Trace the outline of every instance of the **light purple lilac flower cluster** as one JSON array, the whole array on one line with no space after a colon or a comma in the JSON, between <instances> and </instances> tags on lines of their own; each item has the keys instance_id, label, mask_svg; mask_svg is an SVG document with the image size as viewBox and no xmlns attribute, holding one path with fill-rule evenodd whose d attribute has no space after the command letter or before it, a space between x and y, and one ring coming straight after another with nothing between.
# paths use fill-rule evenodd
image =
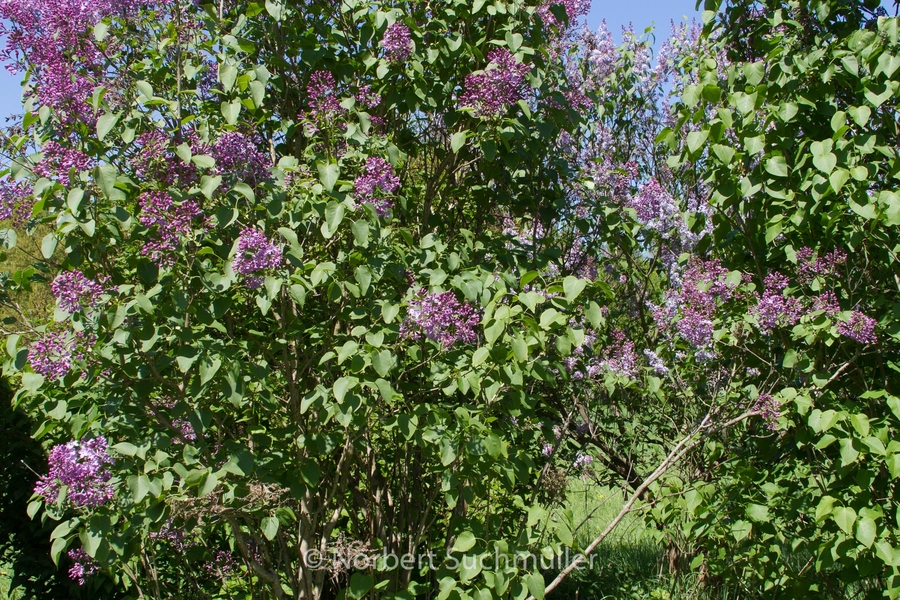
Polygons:
<instances>
[{"instance_id":1,"label":"light purple lilac flower cluster","mask_svg":"<svg viewBox=\"0 0 900 600\"><path fill-rule=\"evenodd\" d=\"M420 339L422 335L443 345L446 350L459 342L466 343L475 343L477 339L476 328L482 318L478 310L470 303L461 303L452 291L429 293L423 287L409 303L407 316L401 327L401 334L412 339Z\"/></svg>"},{"instance_id":2,"label":"light purple lilac flower cluster","mask_svg":"<svg viewBox=\"0 0 900 600\"><path fill-rule=\"evenodd\" d=\"M33 370L48 379L54 380L64 376L71 370L73 357L75 350L75 340L69 332L63 331L54 331L47 333L41 338L34 342L29 350L29 361Z\"/></svg>"},{"instance_id":3,"label":"light purple lilac flower cluster","mask_svg":"<svg viewBox=\"0 0 900 600\"><path fill-rule=\"evenodd\" d=\"M813 299L812 311L823 311L827 317L832 318L838 314L841 310L836 294L829 289Z\"/></svg>"},{"instance_id":4,"label":"light purple lilac flower cluster","mask_svg":"<svg viewBox=\"0 0 900 600\"><path fill-rule=\"evenodd\" d=\"M775 328L792 326L798 322L803 314L802 302L797 298L783 295L789 284L788 278L779 272L773 272L767 276L764 283L765 287L763 295L758 297L758 304L750 309L750 314L757 319L757 328L764 334L770 334Z\"/></svg>"},{"instance_id":5,"label":"light purple lilac flower cluster","mask_svg":"<svg viewBox=\"0 0 900 600\"><path fill-rule=\"evenodd\" d=\"M411 33L408 27L401 23L394 23L387 28L382 39L381 45L385 52L385 58L392 63L399 63L407 60L411 55L413 48L413 43L411 37Z\"/></svg>"},{"instance_id":6,"label":"light purple lilac flower cluster","mask_svg":"<svg viewBox=\"0 0 900 600\"><path fill-rule=\"evenodd\" d=\"M246 228L240 234L237 249L237 253L232 263L232 267L235 273L246 276L245 285L251 289L258 289L264 283L264 276L247 277L268 269L276 269L281 266L283 257L281 247L268 239L263 231L253 228Z\"/></svg>"},{"instance_id":7,"label":"light purple lilac flower cluster","mask_svg":"<svg viewBox=\"0 0 900 600\"><path fill-rule=\"evenodd\" d=\"M168 193L161 191L148 191L141 195L139 204L141 211L139 218L140 223L153 231L150 240L146 241L142 249L142 254L148 257L162 269L174 265L179 238L189 236L194 228L193 222L202 216L202 211L196 201L188 200L176 205Z\"/></svg>"},{"instance_id":8,"label":"light purple lilac flower cluster","mask_svg":"<svg viewBox=\"0 0 900 600\"><path fill-rule=\"evenodd\" d=\"M68 148L52 140L44 143L42 147L43 159L34 167L34 172L39 176L51 179L55 178L64 186L71 185L70 175L73 171L76 173L92 169L95 161L83 153L72 148Z\"/></svg>"},{"instance_id":9,"label":"light purple lilac flower cluster","mask_svg":"<svg viewBox=\"0 0 900 600\"><path fill-rule=\"evenodd\" d=\"M259 149L262 140L237 132L229 132L222 135L214 145L213 154L216 161L215 173L226 176L233 176L251 186L256 186L267 178L269 174L270 158Z\"/></svg>"},{"instance_id":10,"label":"light purple lilac flower cluster","mask_svg":"<svg viewBox=\"0 0 900 600\"><path fill-rule=\"evenodd\" d=\"M620 376L632 378L639 372L638 357L634 350L634 342L626 339L625 333L620 330L616 330L611 333L612 340L612 344L604 350L604 358L600 364L601 368L610 373Z\"/></svg>"},{"instance_id":11,"label":"light purple lilac flower cluster","mask_svg":"<svg viewBox=\"0 0 900 600\"><path fill-rule=\"evenodd\" d=\"M65 444L56 446L51 450L48 461L49 469L48 474L40 478L35 488L35 492L43 497L47 502L55 502L63 486L67 487L66 500L76 507L97 507L111 500L114 496L114 490L110 481L111 475L106 466L113 462L108 452L108 445L105 437L100 436L86 441L71 441Z\"/></svg>"},{"instance_id":12,"label":"light purple lilac flower cluster","mask_svg":"<svg viewBox=\"0 0 900 600\"><path fill-rule=\"evenodd\" d=\"M369 85L364 85L359 87L355 96L355 102L364 108L369 109L377 107L381 102L382 99L380 95L373 91Z\"/></svg>"},{"instance_id":13,"label":"light purple lilac flower cluster","mask_svg":"<svg viewBox=\"0 0 900 600\"><path fill-rule=\"evenodd\" d=\"M646 348L643 352L648 361L650 366L657 375L668 375L669 369L661 358L653 351Z\"/></svg>"},{"instance_id":14,"label":"light purple lilac flower cluster","mask_svg":"<svg viewBox=\"0 0 900 600\"><path fill-rule=\"evenodd\" d=\"M331 118L344 111L340 104L336 91L337 86L334 77L330 71L317 71L311 74L307 89L309 111L307 115L310 119Z\"/></svg>"},{"instance_id":15,"label":"light purple lilac flower cluster","mask_svg":"<svg viewBox=\"0 0 900 600\"><path fill-rule=\"evenodd\" d=\"M96 306L100 296L105 292L101 284L84 276L81 271L74 270L61 273L51 282L51 289L58 301L61 309L71 314Z\"/></svg>"},{"instance_id":16,"label":"light purple lilac flower cluster","mask_svg":"<svg viewBox=\"0 0 900 600\"><path fill-rule=\"evenodd\" d=\"M807 246L796 251L796 258L798 265L798 272L800 276L804 281L808 281L812 279L816 276L827 276L835 273L840 265L844 264L848 257L846 251L839 248L834 249L833 251L821 257L813 258L813 250Z\"/></svg>"},{"instance_id":17,"label":"light purple lilac flower cluster","mask_svg":"<svg viewBox=\"0 0 900 600\"><path fill-rule=\"evenodd\" d=\"M580 16L585 16L590 12L591 4L591 0L546 0L538 9L537 11L545 25L561 28L565 26L569 28L575 27ZM567 23L561 23L551 9L554 6L561 6L565 11Z\"/></svg>"},{"instance_id":18,"label":"light purple lilac flower cluster","mask_svg":"<svg viewBox=\"0 0 900 600\"><path fill-rule=\"evenodd\" d=\"M14 181L4 176L0 181L0 220L11 219L15 227L21 227L31 216L34 203L32 197L33 191L30 185L24 181Z\"/></svg>"},{"instance_id":19,"label":"light purple lilac flower cluster","mask_svg":"<svg viewBox=\"0 0 900 600\"><path fill-rule=\"evenodd\" d=\"M67 555L73 562L73 566L69 569L68 574L71 579L77 582L79 586L83 586L88 578L99 571L99 566L95 560L89 556L83 548L68 550Z\"/></svg>"},{"instance_id":20,"label":"light purple lilac flower cluster","mask_svg":"<svg viewBox=\"0 0 900 600\"><path fill-rule=\"evenodd\" d=\"M769 430L773 431L777 430L778 423L778 419L780 415L780 403L768 394L760 394L757 399L752 409L756 413L761 416Z\"/></svg>"},{"instance_id":21,"label":"light purple lilac flower cluster","mask_svg":"<svg viewBox=\"0 0 900 600\"><path fill-rule=\"evenodd\" d=\"M138 136L135 141L137 151L131 161L136 176L142 181L157 181L166 186L171 186L177 184L188 185L198 180L198 173L194 163L186 163L179 158L172 149L173 142L169 134L160 129L154 129ZM193 154L204 154L208 153L208 148L200 142L195 132L186 136Z\"/></svg>"},{"instance_id":22,"label":"light purple lilac flower cluster","mask_svg":"<svg viewBox=\"0 0 900 600\"><path fill-rule=\"evenodd\" d=\"M668 296L664 305L660 307L653 307L654 318L660 327L666 328L680 311L680 318L675 324L675 329L681 337L699 350L705 350L711 345L714 330L713 319L718 302L726 302L732 297L734 290L726 281L728 271L716 260L705 261L693 260L682 277L682 285L679 292Z\"/></svg>"},{"instance_id":23,"label":"light purple lilac flower cluster","mask_svg":"<svg viewBox=\"0 0 900 600\"><path fill-rule=\"evenodd\" d=\"M379 217L385 217L393 206L393 202L384 196L392 194L400 187L400 180L398 176L394 175L390 163L380 157L373 156L368 158L362 172L356 179L354 184L357 200L363 203L372 204Z\"/></svg>"},{"instance_id":24,"label":"light purple lilac flower cluster","mask_svg":"<svg viewBox=\"0 0 900 600\"><path fill-rule=\"evenodd\" d=\"M573 463L573 468L580 470L585 470L591 465L593 461L593 457L591 455L583 453L579 451L576 455L575 461Z\"/></svg>"},{"instance_id":25,"label":"light purple lilac flower cluster","mask_svg":"<svg viewBox=\"0 0 900 600\"><path fill-rule=\"evenodd\" d=\"M875 330L877 324L876 320L858 311L855 310L850 313L848 320L838 323L838 330L841 335L849 338L861 344L875 344L878 340Z\"/></svg>"},{"instance_id":26,"label":"light purple lilac flower cluster","mask_svg":"<svg viewBox=\"0 0 900 600\"><path fill-rule=\"evenodd\" d=\"M468 74L465 79L465 90L460 99L460 106L472 108L475 116L492 118L500 116L509 106L523 97L527 74L531 70L528 65L517 62L515 57L507 48L494 48L487 56L489 63L484 71Z\"/></svg>"}]
</instances>

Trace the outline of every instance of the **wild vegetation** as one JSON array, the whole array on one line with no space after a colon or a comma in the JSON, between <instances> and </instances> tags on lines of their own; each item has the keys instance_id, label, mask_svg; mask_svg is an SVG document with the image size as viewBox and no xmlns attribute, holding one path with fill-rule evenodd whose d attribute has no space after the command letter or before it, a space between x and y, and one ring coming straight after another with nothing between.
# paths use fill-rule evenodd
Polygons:
<instances>
[{"instance_id":1,"label":"wild vegetation","mask_svg":"<svg viewBox=\"0 0 900 600\"><path fill-rule=\"evenodd\" d=\"M10 428L43 444L48 456L31 482L18 477L35 530L48 531L49 553L88 598L543 598L548 594L584 597L896 598L900 593L898 523L898 292L900 23L870 0L708 0L699 25L677 27L655 58L648 40L628 31L618 47L609 31L578 28L589 6L582 1L238 2L3 0L4 60L27 76L22 121L6 131L0 194L8 272L2 281L7 379L15 390Z\"/></svg>"}]
</instances>

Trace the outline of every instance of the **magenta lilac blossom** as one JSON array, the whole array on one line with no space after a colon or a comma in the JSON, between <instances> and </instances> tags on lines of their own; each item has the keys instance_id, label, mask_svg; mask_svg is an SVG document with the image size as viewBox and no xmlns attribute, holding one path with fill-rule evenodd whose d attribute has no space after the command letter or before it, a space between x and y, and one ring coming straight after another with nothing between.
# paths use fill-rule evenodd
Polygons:
<instances>
[{"instance_id":1,"label":"magenta lilac blossom","mask_svg":"<svg viewBox=\"0 0 900 600\"><path fill-rule=\"evenodd\" d=\"M58 301L61 309L71 314L94 307L105 290L101 284L84 276L82 272L74 270L60 273L51 284L51 290Z\"/></svg>"},{"instance_id":2,"label":"magenta lilac blossom","mask_svg":"<svg viewBox=\"0 0 900 600\"><path fill-rule=\"evenodd\" d=\"M398 176L394 175L390 164L384 158L372 156L368 158L362 172L356 179L354 183L357 198L360 202L372 204L380 217L386 216L394 204L386 196L393 194L400 186L400 180Z\"/></svg>"},{"instance_id":3,"label":"magenta lilac blossom","mask_svg":"<svg viewBox=\"0 0 900 600\"><path fill-rule=\"evenodd\" d=\"M147 191L140 198L141 212L139 218L140 223L151 230L151 236L142 249L142 254L148 257L161 268L170 267L175 263L175 251L179 244L180 238L189 236L194 228L194 221L202 217L202 212L198 203L193 200L187 200L177 205L165 191Z\"/></svg>"},{"instance_id":4,"label":"magenta lilac blossom","mask_svg":"<svg viewBox=\"0 0 900 600\"><path fill-rule=\"evenodd\" d=\"M28 358L33 370L48 379L55 380L68 374L72 367L73 355L75 351L75 340L70 334L64 331L47 332L43 337L34 342L29 350Z\"/></svg>"},{"instance_id":5,"label":"magenta lilac blossom","mask_svg":"<svg viewBox=\"0 0 900 600\"><path fill-rule=\"evenodd\" d=\"M104 504L113 498L114 490L110 482L111 476L107 466L113 462L108 452L107 439L101 436L85 441L71 441L65 444L55 446L51 451L48 460L49 472L36 483L35 492L43 497L46 502L55 502L62 488L66 488L66 501L77 507L96 507Z\"/></svg>"},{"instance_id":6,"label":"magenta lilac blossom","mask_svg":"<svg viewBox=\"0 0 900 600\"><path fill-rule=\"evenodd\" d=\"M232 263L232 267L235 273L245 276L251 276L261 271L280 268L282 261L282 251L281 247L268 239L263 231L251 228L246 228L240 234L237 249L237 253ZM245 283L249 289L258 289L262 284L265 278L257 276L247 278Z\"/></svg>"},{"instance_id":7,"label":"magenta lilac blossom","mask_svg":"<svg viewBox=\"0 0 900 600\"><path fill-rule=\"evenodd\" d=\"M477 339L476 328L481 318L479 311L470 303L461 303L452 291L429 294L423 287L409 303L407 317L400 328L402 334L413 339L418 339L423 336L439 343L448 349L457 343L475 343Z\"/></svg>"},{"instance_id":8,"label":"magenta lilac blossom","mask_svg":"<svg viewBox=\"0 0 900 600\"><path fill-rule=\"evenodd\" d=\"M854 310L850 314L847 320L838 324L838 330L841 335L849 338L861 344L873 344L877 342L878 338L875 332L876 324L875 319L869 317L858 311Z\"/></svg>"},{"instance_id":9,"label":"magenta lilac blossom","mask_svg":"<svg viewBox=\"0 0 900 600\"><path fill-rule=\"evenodd\" d=\"M494 48L488 55L489 64L485 70L467 75L465 81L465 90L460 99L460 106L473 109L475 116L492 118L500 116L508 106L523 98L526 81L526 76L531 69L528 65L517 62L515 57L507 48Z\"/></svg>"},{"instance_id":10,"label":"magenta lilac blossom","mask_svg":"<svg viewBox=\"0 0 900 600\"><path fill-rule=\"evenodd\" d=\"M68 550L67 555L73 562L73 566L69 569L68 574L71 579L77 582L79 586L83 586L88 578L99 571L99 566L93 558L89 556L83 548Z\"/></svg>"},{"instance_id":11,"label":"magenta lilac blossom","mask_svg":"<svg viewBox=\"0 0 900 600\"><path fill-rule=\"evenodd\" d=\"M382 40L381 45L385 52L385 57L389 62L398 63L405 61L410 57L413 49L413 44L411 38L411 33L408 27L401 23L394 23L387 28Z\"/></svg>"}]
</instances>

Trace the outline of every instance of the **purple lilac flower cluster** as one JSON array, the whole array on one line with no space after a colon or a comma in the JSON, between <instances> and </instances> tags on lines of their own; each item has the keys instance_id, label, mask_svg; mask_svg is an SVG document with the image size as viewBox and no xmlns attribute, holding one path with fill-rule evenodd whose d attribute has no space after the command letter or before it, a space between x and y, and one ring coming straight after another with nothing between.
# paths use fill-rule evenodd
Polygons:
<instances>
[{"instance_id":1,"label":"purple lilac flower cluster","mask_svg":"<svg viewBox=\"0 0 900 600\"><path fill-rule=\"evenodd\" d=\"M752 410L762 417L770 431L774 431L777 429L778 421L780 414L780 403L768 394L760 394L755 403Z\"/></svg>"},{"instance_id":2,"label":"purple lilac flower cluster","mask_svg":"<svg viewBox=\"0 0 900 600\"><path fill-rule=\"evenodd\" d=\"M229 132L222 135L214 145L213 154L216 161L215 173L226 176L234 176L239 180L255 187L269 176L270 161L266 154L259 150L261 140L243 134L239 132Z\"/></svg>"},{"instance_id":3,"label":"purple lilac flower cluster","mask_svg":"<svg viewBox=\"0 0 900 600\"><path fill-rule=\"evenodd\" d=\"M660 184L655 178L640 186L637 194L625 204L636 211L638 220L648 228L665 234L677 226L686 230L686 224L681 216L680 208L673 198Z\"/></svg>"},{"instance_id":4,"label":"purple lilac flower cluster","mask_svg":"<svg viewBox=\"0 0 900 600\"><path fill-rule=\"evenodd\" d=\"M850 314L847 320L838 324L838 330L841 335L849 338L861 344L873 344L877 342L878 338L875 332L877 321L854 309Z\"/></svg>"},{"instance_id":5,"label":"purple lilac flower cluster","mask_svg":"<svg viewBox=\"0 0 900 600\"><path fill-rule=\"evenodd\" d=\"M387 27L382 40L381 45L385 52L385 58L392 63L398 63L406 61L411 55L413 48L413 43L411 37L411 33L408 27L401 23L395 23Z\"/></svg>"},{"instance_id":6,"label":"purple lilac flower cluster","mask_svg":"<svg viewBox=\"0 0 900 600\"><path fill-rule=\"evenodd\" d=\"M379 217L385 217L393 206L392 202L383 196L393 194L400 186L400 180L398 176L394 175L390 164L384 158L372 156L368 158L362 172L356 179L354 183L357 198L360 202L372 204Z\"/></svg>"},{"instance_id":7,"label":"purple lilac flower cluster","mask_svg":"<svg viewBox=\"0 0 900 600\"><path fill-rule=\"evenodd\" d=\"M757 319L757 328L764 334L769 334L778 327L791 327L799 321L803 313L802 302L797 298L783 295L789 284L788 278L779 272L773 272L767 276L764 283L765 287L763 295L758 297L758 304L750 309L750 314Z\"/></svg>"},{"instance_id":8,"label":"purple lilac flower cluster","mask_svg":"<svg viewBox=\"0 0 900 600\"><path fill-rule=\"evenodd\" d=\"M841 310L836 294L829 289L813 299L812 311L823 311L827 317L832 318L838 314Z\"/></svg>"},{"instance_id":9,"label":"purple lilac flower cluster","mask_svg":"<svg viewBox=\"0 0 900 600\"><path fill-rule=\"evenodd\" d=\"M331 72L325 71L316 71L311 75L307 88L307 93L309 110L308 117L315 120L321 118L330 118L344 111L336 94L336 82Z\"/></svg>"},{"instance_id":10,"label":"purple lilac flower cluster","mask_svg":"<svg viewBox=\"0 0 900 600\"><path fill-rule=\"evenodd\" d=\"M192 164L186 163L176 156L172 148L171 138L164 130L155 129L136 137L135 144L137 151L131 162L137 177L143 181L157 181L166 186L171 186L179 183L183 185L195 182L198 177L197 168ZM194 134L187 137L193 154L204 154L209 150L202 145Z\"/></svg>"},{"instance_id":11,"label":"purple lilac flower cluster","mask_svg":"<svg viewBox=\"0 0 900 600\"><path fill-rule=\"evenodd\" d=\"M193 228L193 222L203 215L198 203L190 199L176 205L169 194L161 191L148 191L141 195L139 204L141 211L139 218L140 223L149 229L154 230L152 239L148 240L142 248L142 254L148 257L161 268L170 267L174 264L176 255L174 251L178 246L180 237L191 235Z\"/></svg>"},{"instance_id":12,"label":"purple lilac flower cluster","mask_svg":"<svg viewBox=\"0 0 900 600\"><path fill-rule=\"evenodd\" d=\"M713 319L717 303L729 301L735 289L726 282L728 271L716 260L707 261L693 260L688 267L682 277L682 285L680 291L667 297L666 304L660 307L653 307L653 313L658 325L666 329L680 310L681 317L675 324L675 328L679 335L700 351L706 349L711 345L714 330Z\"/></svg>"},{"instance_id":13,"label":"purple lilac flower cluster","mask_svg":"<svg viewBox=\"0 0 900 600\"><path fill-rule=\"evenodd\" d=\"M75 350L74 338L67 331L54 331L47 333L41 338L34 342L29 350L29 361L33 370L48 379L54 380L67 375L72 366L73 354Z\"/></svg>"},{"instance_id":14,"label":"purple lilac flower cluster","mask_svg":"<svg viewBox=\"0 0 900 600\"><path fill-rule=\"evenodd\" d=\"M101 284L84 276L81 271L74 270L61 273L51 282L51 289L58 301L61 309L71 314L96 306L100 296L105 292Z\"/></svg>"},{"instance_id":15,"label":"purple lilac flower cluster","mask_svg":"<svg viewBox=\"0 0 900 600\"><path fill-rule=\"evenodd\" d=\"M669 369L661 358L653 351L646 348L643 352L648 361L650 366L657 375L668 375Z\"/></svg>"},{"instance_id":16,"label":"purple lilac flower cluster","mask_svg":"<svg viewBox=\"0 0 900 600\"><path fill-rule=\"evenodd\" d=\"M369 85L364 85L359 87L355 96L355 102L365 109L370 109L379 105L382 99L380 95L373 91Z\"/></svg>"},{"instance_id":17,"label":"purple lilac flower cluster","mask_svg":"<svg viewBox=\"0 0 900 600\"><path fill-rule=\"evenodd\" d=\"M527 74L531 70L528 65L517 62L514 55L507 48L494 48L487 56L489 63L485 71L468 74L465 79L465 90L460 99L460 106L474 109L474 116L492 118L500 116L510 104L514 103L523 97Z\"/></svg>"},{"instance_id":18,"label":"purple lilac flower cluster","mask_svg":"<svg viewBox=\"0 0 900 600\"><path fill-rule=\"evenodd\" d=\"M94 165L94 161L89 157L80 151L66 147L54 141L47 141L42 147L43 159L34 167L34 172L39 176L51 179L55 178L64 186L71 185L70 176L71 171L79 172L91 169Z\"/></svg>"},{"instance_id":19,"label":"purple lilac flower cluster","mask_svg":"<svg viewBox=\"0 0 900 600\"><path fill-rule=\"evenodd\" d=\"M798 272L800 276L804 281L808 281L817 276L823 276L830 275L836 272L839 266L846 262L848 256L845 250L837 248L831 252L821 257L813 258L813 250L807 246L796 251L796 258L798 265Z\"/></svg>"},{"instance_id":20,"label":"purple lilac flower cluster","mask_svg":"<svg viewBox=\"0 0 900 600\"><path fill-rule=\"evenodd\" d=\"M474 344L477 340L476 328L482 318L478 310L470 303L461 303L452 291L429 294L423 287L409 303L407 316L401 327L401 334L412 339L418 339L423 335L428 339L438 342L448 349L458 342Z\"/></svg>"},{"instance_id":21,"label":"purple lilac flower cluster","mask_svg":"<svg viewBox=\"0 0 900 600\"><path fill-rule=\"evenodd\" d=\"M625 333L620 330L616 330L611 333L612 343L604 352L604 358L600 364L602 369L615 375L632 378L639 372L638 357L634 350L634 342L626 339Z\"/></svg>"},{"instance_id":22,"label":"purple lilac flower cluster","mask_svg":"<svg viewBox=\"0 0 900 600\"><path fill-rule=\"evenodd\" d=\"M576 25L579 17L585 16L590 12L591 4L591 0L546 0L538 9L537 11L545 25L561 28L565 26L572 28ZM567 23L561 23L551 9L554 6L561 6L565 11Z\"/></svg>"},{"instance_id":23,"label":"purple lilac flower cluster","mask_svg":"<svg viewBox=\"0 0 900 600\"><path fill-rule=\"evenodd\" d=\"M4 176L0 181L0 220L12 219L14 227L21 227L31 216L34 203L32 197L33 191L30 185L24 181L15 182Z\"/></svg>"},{"instance_id":24,"label":"purple lilac flower cluster","mask_svg":"<svg viewBox=\"0 0 900 600\"><path fill-rule=\"evenodd\" d=\"M576 455L575 461L573 463L573 468L580 470L585 470L591 465L593 461L593 457L591 455L583 453L579 451Z\"/></svg>"},{"instance_id":25,"label":"purple lilac flower cluster","mask_svg":"<svg viewBox=\"0 0 900 600\"><path fill-rule=\"evenodd\" d=\"M240 234L237 247L237 253L232 263L232 267L235 273L245 276L249 276L268 269L276 269L281 266L283 257L281 247L268 239L262 230L251 228L246 228ZM258 289L264 283L264 278L259 276L249 277L244 282L249 289Z\"/></svg>"},{"instance_id":26,"label":"purple lilac flower cluster","mask_svg":"<svg viewBox=\"0 0 900 600\"><path fill-rule=\"evenodd\" d=\"M71 441L65 444L56 446L51 450L48 461L49 469L48 474L40 478L35 488L35 492L43 497L47 502L55 502L63 486L67 488L66 499L75 506L96 507L106 503L114 497L114 490L110 481L111 475L106 466L113 462L108 452L107 439L101 436L87 441Z\"/></svg>"},{"instance_id":27,"label":"purple lilac flower cluster","mask_svg":"<svg viewBox=\"0 0 900 600\"><path fill-rule=\"evenodd\" d=\"M196 431L191 423L188 419L181 418L171 419L171 426L181 435L172 440L172 444L180 444L184 441L192 442L196 441L197 437ZM178 401L173 398L165 398L154 405L155 407L149 410L150 414L155 417L160 413L165 411L174 409Z\"/></svg>"},{"instance_id":28,"label":"purple lilac flower cluster","mask_svg":"<svg viewBox=\"0 0 900 600\"><path fill-rule=\"evenodd\" d=\"M215 554L212 560L203 563L202 568L206 575L212 578L219 577L223 579L230 577L233 573L239 569L239 564L235 556L231 551L219 550Z\"/></svg>"},{"instance_id":29,"label":"purple lilac flower cluster","mask_svg":"<svg viewBox=\"0 0 900 600\"><path fill-rule=\"evenodd\" d=\"M68 574L71 579L77 582L79 586L85 585L87 578L91 576L99 571L99 566L93 558L89 556L83 548L68 550L67 555L73 562L73 566L69 569Z\"/></svg>"}]
</instances>

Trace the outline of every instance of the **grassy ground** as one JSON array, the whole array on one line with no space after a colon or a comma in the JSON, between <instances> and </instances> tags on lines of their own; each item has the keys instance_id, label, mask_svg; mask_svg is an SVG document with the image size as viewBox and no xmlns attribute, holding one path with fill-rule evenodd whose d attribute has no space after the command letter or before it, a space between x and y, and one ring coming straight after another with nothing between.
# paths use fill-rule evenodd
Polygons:
<instances>
[{"instance_id":1,"label":"grassy ground","mask_svg":"<svg viewBox=\"0 0 900 600\"><path fill-rule=\"evenodd\" d=\"M696 575L690 573L678 575L670 574L665 555L665 548L652 537L640 515L632 513L627 516L596 550L593 568L587 568L574 572L552 595L560 599L593 600L657 599L664 600L736 600L741 597L726 590L707 590L698 584ZM573 511L576 524L588 517L588 521L575 534L581 547L587 546L612 520L624 505L621 491L597 487L588 483L575 482L568 493L567 508Z\"/></svg>"}]
</instances>

